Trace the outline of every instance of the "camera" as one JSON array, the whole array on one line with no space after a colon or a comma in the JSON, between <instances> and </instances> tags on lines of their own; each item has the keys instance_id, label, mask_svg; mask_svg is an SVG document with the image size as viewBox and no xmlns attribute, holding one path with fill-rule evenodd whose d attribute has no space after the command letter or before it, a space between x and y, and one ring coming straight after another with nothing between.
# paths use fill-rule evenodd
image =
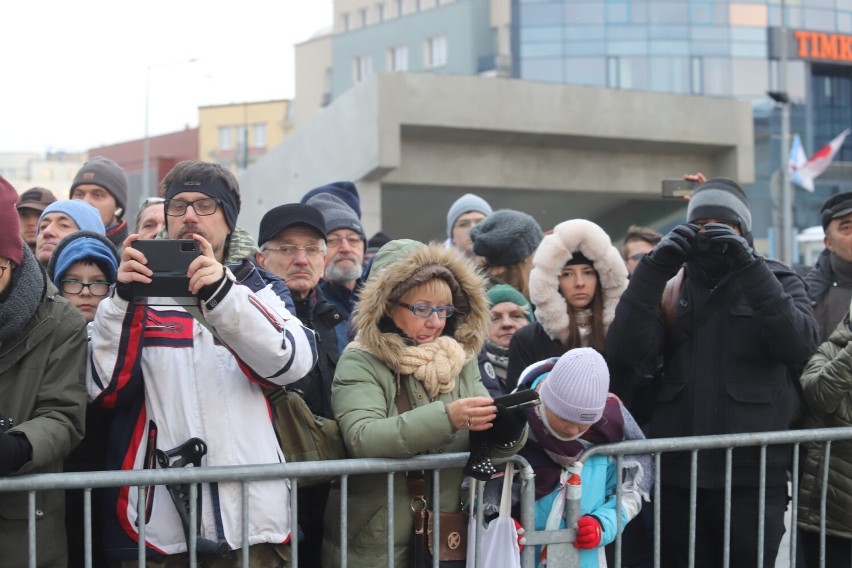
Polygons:
<instances>
[{"instance_id":1,"label":"camera","mask_svg":"<svg viewBox=\"0 0 852 568\"><path fill-rule=\"evenodd\" d=\"M717 241L712 237L716 236L736 233L729 226L721 223L708 223L701 226L701 231L696 234L693 243L694 250L696 254L724 254L727 249L727 244ZM696 225L691 225L697 229L700 228Z\"/></svg>"},{"instance_id":2,"label":"camera","mask_svg":"<svg viewBox=\"0 0 852 568\"><path fill-rule=\"evenodd\" d=\"M148 284L133 282L131 286L131 294L135 303L154 305L191 305L197 302L189 290L189 279L186 274L192 261L200 255L200 244L193 239L156 239L154 240L138 240L132 243L132 247L143 252L147 261L147 267L153 271L152 282Z\"/></svg>"}]
</instances>

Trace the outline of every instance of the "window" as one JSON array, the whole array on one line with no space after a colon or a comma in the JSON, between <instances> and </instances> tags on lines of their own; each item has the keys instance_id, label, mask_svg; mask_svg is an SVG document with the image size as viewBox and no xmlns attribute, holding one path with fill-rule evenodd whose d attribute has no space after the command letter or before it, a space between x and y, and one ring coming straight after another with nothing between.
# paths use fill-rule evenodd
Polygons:
<instances>
[{"instance_id":1,"label":"window","mask_svg":"<svg viewBox=\"0 0 852 568\"><path fill-rule=\"evenodd\" d=\"M343 32L344 31L349 31L350 29L350 15L349 13L345 13L341 15L342 21Z\"/></svg>"},{"instance_id":2,"label":"window","mask_svg":"<svg viewBox=\"0 0 852 568\"><path fill-rule=\"evenodd\" d=\"M252 147L266 147L267 143L266 136L266 123L258 123L253 125L252 126L251 137Z\"/></svg>"},{"instance_id":3,"label":"window","mask_svg":"<svg viewBox=\"0 0 852 568\"><path fill-rule=\"evenodd\" d=\"M377 4L376 6L377 22L383 22L385 18L384 9L384 4Z\"/></svg>"},{"instance_id":4,"label":"window","mask_svg":"<svg viewBox=\"0 0 852 568\"><path fill-rule=\"evenodd\" d=\"M447 65L448 57L447 40L446 36L435 36L437 37L427 38L424 42L424 66L427 68L433 68Z\"/></svg>"},{"instance_id":5,"label":"window","mask_svg":"<svg viewBox=\"0 0 852 568\"><path fill-rule=\"evenodd\" d=\"M356 83L362 81L372 74L373 70L372 57L368 56L358 56L353 59L353 82Z\"/></svg>"},{"instance_id":6,"label":"window","mask_svg":"<svg viewBox=\"0 0 852 568\"><path fill-rule=\"evenodd\" d=\"M408 71L408 46L396 46L389 49L387 53L387 69L391 71Z\"/></svg>"},{"instance_id":7,"label":"window","mask_svg":"<svg viewBox=\"0 0 852 568\"><path fill-rule=\"evenodd\" d=\"M232 131L230 126L223 126L218 128L219 150L229 150L233 148Z\"/></svg>"},{"instance_id":8,"label":"window","mask_svg":"<svg viewBox=\"0 0 852 568\"><path fill-rule=\"evenodd\" d=\"M359 21L360 27L366 27L368 22L367 12L367 8L363 8L359 10Z\"/></svg>"},{"instance_id":9,"label":"window","mask_svg":"<svg viewBox=\"0 0 852 568\"><path fill-rule=\"evenodd\" d=\"M396 13L397 17L404 15L404 0L395 0Z\"/></svg>"}]
</instances>

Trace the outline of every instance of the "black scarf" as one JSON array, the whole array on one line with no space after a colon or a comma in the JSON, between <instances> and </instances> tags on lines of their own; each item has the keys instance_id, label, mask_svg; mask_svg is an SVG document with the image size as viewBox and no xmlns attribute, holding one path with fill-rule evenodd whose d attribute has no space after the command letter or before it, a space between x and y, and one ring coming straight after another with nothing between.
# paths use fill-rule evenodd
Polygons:
<instances>
[{"instance_id":1,"label":"black scarf","mask_svg":"<svg viewBox=\"0 0 852 568\"><path fill-rule=\"evenodd\" d=\"M0 342L4 341L25 327L35 313L46 294L47 280L45 274L28 247L23 247L23 257L21 266L13 270L10 284L0 304Z\"/></svg>"}]
</instances>

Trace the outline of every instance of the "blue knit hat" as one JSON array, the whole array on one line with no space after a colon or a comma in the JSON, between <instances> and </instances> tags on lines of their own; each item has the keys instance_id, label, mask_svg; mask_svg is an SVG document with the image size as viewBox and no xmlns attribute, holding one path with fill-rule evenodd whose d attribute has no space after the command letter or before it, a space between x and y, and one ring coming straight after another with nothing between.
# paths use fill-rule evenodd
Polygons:
<instances>
[{"instance_id":1,"label":"blue knit hat","mask_svg":"<svg viewBox=\"0 0 852 568\"><path fill-rule=\"evenodd\" d=\"M104 271L108 281L112 284L116 283L118 265L120 261L119 253L113 243L101 234L89 231L79 231L65 236L58 244L51 257L47 270L49 276L58 288L65 273L77 262L84 261L91 261Z\"/></svg>"},{"instance_id":2,"label":"blue knit hat","mask_svg":"<svg viewBox=\"0 0 852 568\"><path fill-rule=\"evenodd\" d=\"M447 232L448 238L452 238L452 233L453 227L458 218L464 214L470 212L479 212L487 216L491 215L492 211L491 207L485 200L478 196L470 193L467 193L455 201L449 209L447 216Z\"/></svg>"},{"instance_id":3,"label":"blue knit hat","mask_svg":"<svg viewBox=\"0 0 852 568\"><path fill-rule=\"evenodd\" d=\"M316 195L326 193L334 196L346 203L356 214L360 222L362 214L360 204L360 197L356 187L351 181L338 181L312 189L301 198L300 203L307 204L310 199Z\"/></svg>"},{"instance_id":4,"label":"blue knit hat","mask_svg":"<svg viewBox=\"0 0 852 568\"><path fill-rule=\"evenodd\" d=\"M105 234L105 227L99 212L96 208L84 201L80 200L59 200L47 206L41 214L39 220L39 226L44 217L48 214L55 212L59 212L65 214L73 220L77 226L78 230L85 231L91 231L103 235Z\"/></svg>"}]
</instances>

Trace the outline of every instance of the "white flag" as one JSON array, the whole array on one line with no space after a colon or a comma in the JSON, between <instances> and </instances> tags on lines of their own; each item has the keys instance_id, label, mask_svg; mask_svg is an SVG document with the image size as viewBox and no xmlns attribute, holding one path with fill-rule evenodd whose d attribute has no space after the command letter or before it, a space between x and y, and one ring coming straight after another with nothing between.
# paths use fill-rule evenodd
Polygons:
<instances>
[{"instance_id":1,"label":"white flag","mask_svg":"<svg viewBox=\"0 0 852 568\"><path fill-rule=\"evenodd\" d=\"M801 158L805 155L798 134L794 138L790 155L789 166L792 176L792 182L810 192L814 192L814 179L820 175L826 170L844 142L846 137L850 133L850 129L846 129L817 152L813 156L802 163Z\"/></svg>"}]
</instances>

